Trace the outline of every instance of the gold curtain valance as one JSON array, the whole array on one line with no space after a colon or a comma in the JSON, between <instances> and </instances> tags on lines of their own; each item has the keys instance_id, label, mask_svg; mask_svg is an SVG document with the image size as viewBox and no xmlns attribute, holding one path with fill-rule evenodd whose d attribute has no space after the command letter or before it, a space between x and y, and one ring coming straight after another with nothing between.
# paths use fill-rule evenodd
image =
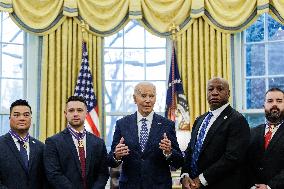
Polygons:
<instances>
[{"instance_id":1,"label":"gold curtain valance","mask_svg":"<svg viewBox=\"0 0 284 189\"><path fill-rule=\"evenodd\" d=\"M132 19L136 19L142 23L148 30L157 35L166 36L170 35L169 29L172 24L177 25L180 34L190 27L193 21L201 17L217 30L227 33L234 33L243 30L251 24L260 14L269 13L280 22L284 23L284 4L283 0L193 0L101 0L23 0L0 0L0 11L8 12L16 23L24 30L40 35L45 35L50 33L60 26L67 17L72 18L78 23L83 21L88 25L87 30L91 33L98 36L106 36L117 32Z\"/></svg>"}]
</instances>

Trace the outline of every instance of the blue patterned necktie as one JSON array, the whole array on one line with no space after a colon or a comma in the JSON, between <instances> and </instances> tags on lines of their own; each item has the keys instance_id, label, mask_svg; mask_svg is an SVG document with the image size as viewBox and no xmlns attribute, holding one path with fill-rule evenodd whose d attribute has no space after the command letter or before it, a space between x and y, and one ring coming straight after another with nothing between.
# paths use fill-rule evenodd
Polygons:
<instances>
[{"instance_id":1,"label":"blue patterned necktie","mask_svg":"<svg viewBox=\"0 0 284 189\"><path fill-rule=\"evenodd\" d=\"M148 130L146 122L148 120L145 118L143 118L139 121L142 121L142 124L140 132L140 143L141 151L143 152L145 148L147 140L148 140Z\"/></svg>"},{"instance_id":2,"label":"blue patterned necktie","mask_svg":"<svg viewBox=\"0 0 284 189\"><path fill-rule=\"evenodd\" d=\"M24 163L26 169L28 169L28 156L27 152L26 147L23 141L19 140L18 141L20 145L20 154Z\"/></svg>"},{"instance_id":3,"label":"blue patterned necktie","mask_svg":"<svg viewBox=\"0 0 284 189\"><path fill-rule=\"evenodd\" d=\"M213 115L212 112L209 112L205 118L200 128L199 134L195 144L192 156L191 165L190 164L191 170L191 175L189 175L193 178L196 178L198 176L198 172L197 163L199 157L203 142L205 135L206 129Z\"/></svg>"}]
</instances>

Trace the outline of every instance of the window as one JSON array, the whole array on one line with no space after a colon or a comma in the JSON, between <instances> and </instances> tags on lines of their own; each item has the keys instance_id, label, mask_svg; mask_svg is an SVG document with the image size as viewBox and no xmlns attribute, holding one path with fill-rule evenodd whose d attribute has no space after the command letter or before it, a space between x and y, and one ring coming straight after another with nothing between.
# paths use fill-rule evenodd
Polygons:
<instances>
[{"instance_id":1,"label":"window","mask_svg":"<svg viewBox=\"0 0 284 189\"><path fill-rule=\"evenodd\" d=\"M116 120L128 114L130 114L136 111L136 106L134 103L132 95L133 95L134 87L138 82L146 80L155 84L157 92L157 100L154 108L155 112L161 113L165 111L166 89L167 84L166 82L167 74L166 62L167 56L166 39L155 36L146 31L143 27L141 27L137 21L130 21L125 27L125 28L116 34L105 38L104 51L104 64L105 86L104 96L105 100L106 124L106 144L108 147L111 145L113 133L114 132Z\"/></svg>"},{"instance_id":2,"label":"window","mask_svg":"<svg viewBox=\"0 0 284 189\"><path fill-rule=\"evenodd\" d=\"M259 17L257 21L241 34L240 41L241 39L241 59L236 61L235 67L236 75L241 75L242 80L238 82L243 84L239 85L239 94L236 94L236 102L241 102L242 106L238 108L246 115L249 122L252 127L264 122L263 106L265 91L272 87L276 87L284 89L284 68L283 63L284 55L283 51L284 45L284 26L277 22L270 16L268 14L264 14ZM242 61L243 63L241 68L237 65L239 61ZM237 74L237 70L241 70L241 72ZM238 54L237 50L235 54ZM237 40L238 42L238 37L236 37ZM238 88L238 83L236 89Z\"/></svg>"},{"instance_id":3,"label":"window","mask_svg":"<svg viewBox=\"0 0 284 189\"><path fill-rule=\"evenodd\" d=\"M38 49L38 43L36 46L34 42L38 42L38 37L32 36L27 34L17 27L15 23L10 19L9 14L1 12L0 14L1 18L0 29L0 97L0 135L1 135L9 131L9 109L12 102L20 98L28 100L32 108L33 112L33 120L32 122L33 126L36 125L37 119L36 120L37 110L36 106L37 94L37 79L36 79L38 71L37 66L38 61L37 54L35 51L31 52L28 51L27 45L34 49ZM32 127L31 131L30 133L37 138L38 134L36 132L38 128Z\"/></svg>"}]
</instances>

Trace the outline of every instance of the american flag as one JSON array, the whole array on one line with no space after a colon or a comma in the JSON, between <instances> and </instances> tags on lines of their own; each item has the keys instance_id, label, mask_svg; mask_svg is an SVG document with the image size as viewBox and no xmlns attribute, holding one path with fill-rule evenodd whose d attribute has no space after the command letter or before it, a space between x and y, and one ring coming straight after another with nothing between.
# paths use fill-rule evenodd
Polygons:
<instances>
[{"instance_id":1,"label":"american flag","mask_svg":"<svg viewBox=\"0 0 284 189\"><path fill-rule=\"evenodd\" d=\"M184 93L183 87L178 68L175 50L174 44L173 43L172 53L171 64L168 82L167 96L166 101L166 107L165 116L173 121L175 121L179 129L189 129L189 112L188 103L186 97Z\"/></svg>"},{"instance_id":2,"label":"american flag","mask_svg":"<svg viewBox=\"0 0 284 189\"><path fill-rule=\"evenodd\" d=\"M83 42L82 47L82 61L81 66L76 85L74 95L77 96L81 96L85 98L86 99L87 107L87 111L88 111L85 122L85 126L86 130L94 134L99 137L100 137L100 129L99 124L98 109L96 97L94 92L92 75L91 72L88 61L88 54L86 44L86 42Z\"/></svg>"}]
</instances>

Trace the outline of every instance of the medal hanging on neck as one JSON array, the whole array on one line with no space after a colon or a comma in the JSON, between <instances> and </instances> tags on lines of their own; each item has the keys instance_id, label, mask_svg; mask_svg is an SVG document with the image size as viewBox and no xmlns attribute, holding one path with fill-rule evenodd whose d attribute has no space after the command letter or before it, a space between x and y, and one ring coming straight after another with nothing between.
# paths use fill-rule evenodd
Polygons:
<instances>
[{"instance_id":1,"label":"medal hanging on neck","mask_svg":"<svg viewBox=\"0 0 284 189\"><path fill-rule=\"evenodd\" d=\"M27 135L23 138L20 136L15 132L11 130L8 132L14 137L20 141L24 142L23 143L22 147L23 146L27 151L27 144L29 137L29 133L27 133Z\"/></svg>"}]
</instances>

